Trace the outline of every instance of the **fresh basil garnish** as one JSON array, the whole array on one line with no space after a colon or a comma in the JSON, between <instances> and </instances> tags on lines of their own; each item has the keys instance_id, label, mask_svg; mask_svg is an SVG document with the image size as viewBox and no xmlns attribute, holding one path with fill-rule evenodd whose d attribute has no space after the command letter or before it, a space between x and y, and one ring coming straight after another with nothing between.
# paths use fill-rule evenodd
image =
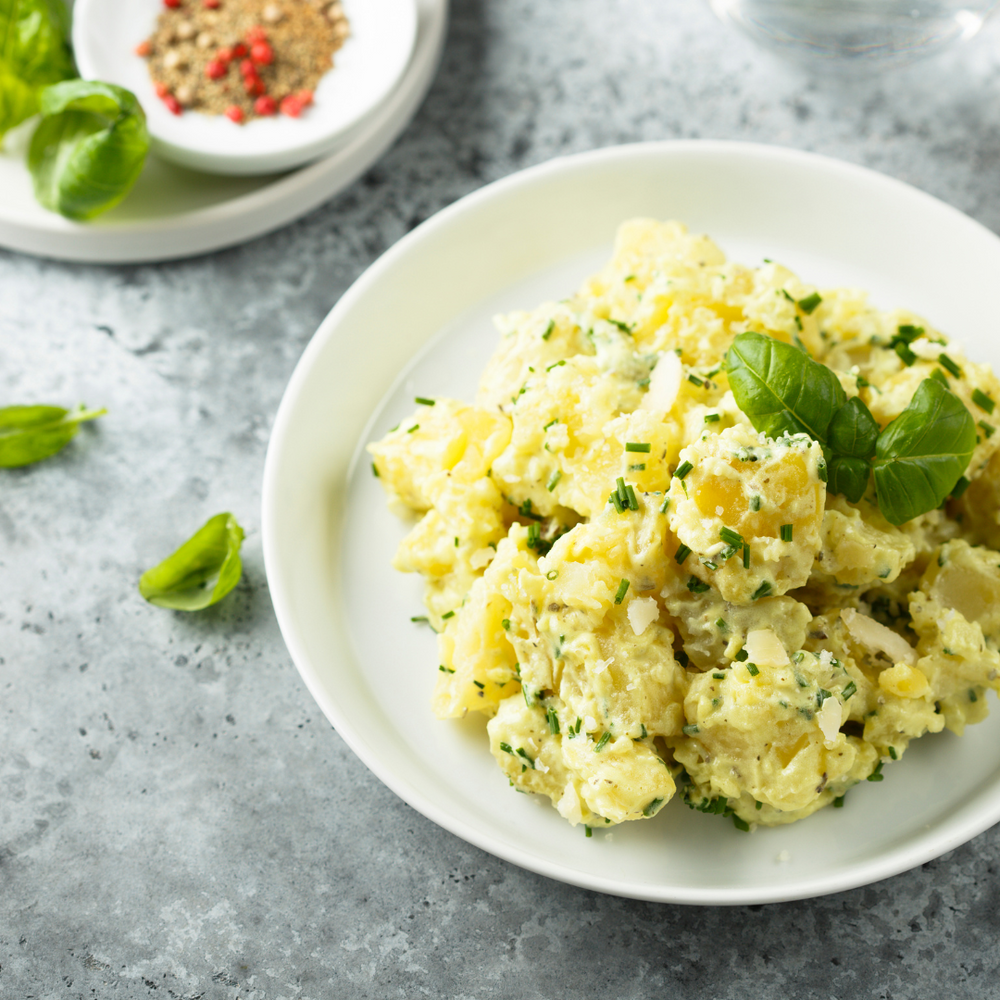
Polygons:
<instances>
[{"instance_id":1,"label":"fresh basil garnish","mask_svg":"<svg viewBox=\"0 0 1000 1000\"><path fill-rule=\"evenodd\" d=\"M730 384L738 405L756 429L775 439L784 434L806 433L822 444L826 444L829 425L835 413L846 402L846 394L832 370L813 360L801 350L762 334L749 332L737 336L726 357L726 367Z\"/></svg>"},{"instance_id":2,"label":"fresh basil garnish","mask_svg":"<svg viewBox=\"0 0 1000 1000\"><path fill-rule=\"evenodd\" d=\"M976 444L976 433L973 419L960 399L937 381L929 378L922 381L906 409L882 431L878 439L873 470L880 509L887 520L897 525L939 506L950 494L967 467Z\"/></svg>"},{"instance_id":3,"label":"fresh basil garnish","mask_svg":"<svg viewBox=\"0 0 1000 1000\"><path fill-rule=\"evenodd\" d=\"M47 405L16 405L0 409L0 467L7 468L20 467L40 461L60 451L76 434L81 422L94 419L107 413L105 409L88 409L82 405L71 411L60 407Z\"/></svg>"},{"instance_id":4,"label":"fresh basil garnish","mask_svg":"<svg viewBox=\"0 0 1000 1000\"><path fill-rule=\"evenodd\" d=\"M244 536L243 530L230 513L222 513L210 519L187 541L163 562L143 574L139 582L140 593L149 602L165 608L189 611L201 610L219 601L236 586L242 573L242 565L239 552Z\"/></svg>"},{"instance_id":5,"label":"fresh basil garnish","mask_svg":"<svg viewBox=\"0 0 1000 1000\"><path fill-rule=\"evenodd\" d=\"M40 109L43 117L32 138L28 155L28 166L33 178L36 199L45 207L73 219L87 220L119 203L131 189L143 167L150 143L144 112L133 94L118 86L94 81L70 80L46 88L40 95Z\"/></svg>"},{"instance_id":6,"label":"fresh basil garnish","mask_svg":"<svg viewBox=\"0 0 1000 1000\"><path fill-rule=\"evenodd\" d=\"M950 495L968 465L976 442L975 422L962 402L948 387L932 377L922 381L907 408L882 430L860 397L848 400L834 372L794 347L758 333L750 332L736 336L725 361L735 401L756 429L775 439L783 434L806 433L823 446L827 467L827 489L857 503L867 488L870 474L874 474L878 504L886 519L897 525L937 507ZM923 333L918 327L900 327L900 338ZM909 341L899 340L907 349Z\"/></svg>"},{"instance_id":7,"label":"fresh basil garnish","mask_svg":"<svg viewBox=\"0 0 1000 1000\"><path fill-rule=\"evenodd\" d=\"M68 8L59 0L0 0L0 136L37 112L39 91L45 86L77 75L67 41L69 23Z\"/></svg>"}]
</instances>

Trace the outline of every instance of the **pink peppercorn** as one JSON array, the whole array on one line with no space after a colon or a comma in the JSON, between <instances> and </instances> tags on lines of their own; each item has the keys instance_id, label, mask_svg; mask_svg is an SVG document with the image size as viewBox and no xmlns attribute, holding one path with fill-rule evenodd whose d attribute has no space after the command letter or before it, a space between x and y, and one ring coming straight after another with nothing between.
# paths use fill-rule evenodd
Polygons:
<instances>
[{"instance_id":1,"label":"pink peppercorn","mask_svg":"<svg viewBox=\"0 0 1000 1000\"><path fill-rule=\"evenodd\" d=\"M277 110L277 104L274 98L269 95L264 95L257 98L254 104L254 108L257 114L264 116L274 115Z\"/></svg>"},{"instance_id":2,"label":"pink peppercorn","mask_svg":"<svg viewBox=\"0 0 1000 1000\"><path fill-rule=\"evenodd\" d=\"M163 101L169 111L175 115L181 115L182 111L182 106L176 97L172 94L168 94L163 99Z\"/></svg>"},{"instance_id":3,"label":"pink peppercorn","mask_svg":"<svg viewBox=\"0 0 1000 1000\"><path fill-rule=\"evenodd\" d=\"M242 123L244 116L243 110L238 105L230 105L225 111L225 115L232 121L237 124Z\"/></svg>"},{"instance_id":4,"label":"pink peppercorn","mask_svg":"<svg viewBox=\"0 0 1000 1000\"><path fill-rule=\"evenodd\" d=\"M212 80L217 80L226 75L227 70L224 63L216 59L210 61L206 64L205 71L207 77Z\"/></svg>"},{"instance_id":5,"label":"pink peppercorn","mask_svg":"<svg viewBox=\"0 0 1000 1000\"><path fill-rule=\"evenodd\" d=\"M267 42L256 42L251 46L250 55L253 62L262 65L270 65L273 61L273 51Z\"/></svg>"}]
</instances>

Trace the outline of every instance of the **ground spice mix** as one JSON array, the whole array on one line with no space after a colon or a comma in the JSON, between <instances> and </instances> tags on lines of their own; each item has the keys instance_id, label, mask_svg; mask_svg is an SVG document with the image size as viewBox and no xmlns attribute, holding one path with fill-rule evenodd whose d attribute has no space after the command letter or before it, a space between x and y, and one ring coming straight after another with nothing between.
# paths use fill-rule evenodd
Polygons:
<instances>
[{"instance_id":1,"label":"ground spice mix","mask_svg":"<svg viewBox=\"0 0 1000 1000\"><path fill-rule=\"evenodd\" d=\"M225 114L236 123L280 112L297 118L312 101L312 95L322 76L332 68L333 56L349 35L348 21L338 0L165 0L153 35L137 47L136 54L145 57L158 95L175 115L189 109L208 114Z\"/></svg>"}]
</instances>

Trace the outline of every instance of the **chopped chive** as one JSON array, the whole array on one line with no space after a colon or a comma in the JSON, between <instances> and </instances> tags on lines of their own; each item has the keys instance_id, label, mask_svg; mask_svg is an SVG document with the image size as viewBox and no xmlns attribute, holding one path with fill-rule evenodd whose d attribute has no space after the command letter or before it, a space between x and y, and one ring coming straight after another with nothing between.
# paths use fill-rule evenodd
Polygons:
<instances>
[{"instance_id":1,"label":"chopped chive","mask_svg":"<svg viewBox=\"0 0 1000 1000\"><path fill-rule=\"evenodd\" d=\"M688 381L698 387L702 387L705 381L692 373L689 373L687 377Z\"/></svg>"},{"instance_id":2,"label":"chopped chive","mask_svg":"<svg viewBox=\"0 0 1000 1000\"><path fill-rule=\"evenodd\" d=\"M614 601L615 604L620 604L629 588L629 581L623 578L621 580L616 593Z\"/></svg>"},{"instance_id":3,"label":"chopped chive","mask_svg":"<svg viewBox=\"0 0 1000 1000\"><path fill-rule=\"evenodd\" d=\"M822 301L821 296L816 291L810 295L802 299L798 300L797 304L800 309L808 315L814 311Z\"/></svg>"},{"instance_id":4,"label":"chopped chive","mask_svg":"<svg viewBox=\"0 0 1000 1000\"><path fill-rule=\"evenodd\" d=\"M641 727L641 732L640 739L646 739L648 735L647 729L644 723L640 723Z\"/></svg>"},{"instance_id":5,"label":"chopped chive","mask_svg":"<svg viewBox=\"0 0 1000 1000\"><path fill-rule=\"evenodd\" d=\"M977 388L972 392L972 402L988 413L992 414L996 404L992 398Z\"/></svg>"},{"instance_id":6,"label":"chopped chive","mask_svg":"<svg viewBox=\"0 0 1000 1000\"><path fill-rule=\"evenodd\" d=\"M755 807L757 811L761 810L764 804L760 801L756 801L755 803Z\"/></svg>"},{"instance_id":7,"label":"chopped chive","mask_svg":"<svg viewBox=\"0 0 1000 1000\"><path fill-rule=\"evenodd\" d=\"M704 416L704 422L705 424L718 422L722 419L719 413L709 413Z\"/></svg>"},{"instance_id":8,"label":"chopped chive","mask_svg":"<svg viewBox=\"0 0 1000 1000\"><path fill-rule=\"evenodd\" d=\"M735 827L742 832L750 832L750 827L748 823L736 814L733 814L732 819Z\"/></svg>"},{"instance_id":9,"label":"chopped chive","mask_svg":"<svg viewBox=\"0 0 1000 1000\"><path fill-rule=\"evenodd\" d=\"M969 688L968 695L970 702L978 702L978 697L974 689Z\"/></svg>"},{"instance_id":10,"label":"chopped chive","mask_svg":"<svg viewBox=\"0 0 1000 1000\"><path fill-rule=\"evenodd\" d=\"M414 401L419 405L431 406L435 405L435 400L430 398L417 396Z\"/></svg>"},{"instance_id":11,"label":"chopped chive","mask_svg":"<svg viewBox=\"0 0 1000 1000\"><path fill-rule=\"evenodd\" d=\"M871 782L879 782L884 780L884 776L881 772L883 767L883 761L880 760L873 772L867 776L867 780Z\"/></svg>"},{"instance_id":12,"label":"chopped chive","mask_svg":"<svg viewBox=\"0 0 1000 1000\"><path fill-rule=\"evenodd\" d=\"M678 548L675 554L675 561L679 564L683 564L686 559L690 554L692 550L687 545L682 543Z\"/></svg>"},{"instance_id":13,"label":"chopped chive","mask_svg":"<svg viewBox=\"0 0 1000 1000\"><path fill-rule=\"evenodd\" d=\"M897 752L893 746L889 746L888 749L890 758L895 761L898 760Z\"/></svg>"},{"instance_id":14,"label":"chopped chive","mask_svg":"<svg viewBox=\"0 0 1000 1000\"><path fill-rule=\"evenodd\" d=\"M546 341L548 340L554 330L555 324L551 318L544 332L542 333L541 338Z\"/></svg>"},{"instance_id":15,"label":"chopped chive","mask_svg":"<svg viewBox=\"0 0 1000 1000\"><path fill-rule=\"evenodd\" d=\"M906 343L900 341L894 344L894 349L900 359L906 366L911 366L917 360L917 356L909 347Z\"/></svg>"},{"instance_id":16,"label":"chopped chive","mask_svg":"<svg viewBox=\"0 0 1000 1000\"><path fill-rule=\"evenodd\" d=\"M606 731L596 743L594 747L594 752L597 753L603 749L611 738L610 732Z\"/></svg>"},{"instance_id":17,"label":"chopped chive","mask_svg":"<svg viewBox=\"0 0 1000 1000\"><path fill-rule=\"evenodd\" d=\"M543 427L543 431L547 431L550 427L560 422L558 417L554 418L550 421Z\"/></svg>"},{"instance_id":18,"label":"chopped chive","mask_svg":"<svg viewBox=\"0 0 1000 1000\"><path fill-rule=\"evenodd\" d=\"M626 484L626 489L628 505L629 509L635 511L639 509L637 498L633 486L630 484Z\"/></svg>"},{"instance_id":19,"label":"chopped chive","mask_svg":"<svg viewBox=\"0 0 1000 1000\"><path fill-rule=\"evenodd\" d=\"M697 576L691 575L687 583L687 589L694 594L704 593L711 589L709 584L703 582Z\"/></svg>"},{"instance_id":20,"label":"chopped chive","mask_svg":"<svg viewBox=\"0 0 1000 1000\"><path fill-rule=\"evenodd\" d=\"M413 433L419 429L420 425L419 424L415 424L407 430L407 433Z\"/></svg>"},{"instance_id":21,"label":"chopped chive","mask_svg":"<svg viewBox=\"0 0 1000 1000\"><path fill-rule=\"evenodd\" d=\"M871 386L870 383L863 375L858 374L856 377L856 384L859 389Z\"/></svg>"},{"instance_id":22,"label":"chopped chive","mask_svg":"<svg viewBox=\"0 0 1000 1000\"><path fill-rule=\"evenodd\" d=\"M617 492L615 491L609 495L609 501L615 506L616 510L619 514L623 513L625 508Z\"/></svg>"},{"instance_id":23,"label":"chopped chive","mask_svg":"<svg viewBox=\"0 0 1000 1000\"><path fill-rule=\"evenodd\" d=\"M381 478L379 473L376 465L374 461L371 464L371 469L373 474L375 478Z\"/></svg>"},{"instance_id":24,"label":"chopped chive","mask_svg":"<svg viewBox=\"0 0 1000 1000\"><path fill-rule=\"evenodd\" d=\"M535 768L535 762L526 752L523 747L519 747L515 752L520 757L534 770Z\"/></svg>"},{"instance_id":25,"label":"chopped chive","mask_svg":"<svg viewBox=\"0 0 1000 1000\"><path fill-rule=\"evenodd\" d=\"M478 682L480 681L473 680L473 684L478 688L483 691L486 685L482 682Z\"/></svg>"},{"instance_id":26,"label":"chopped chive","mask_svg":"<svg viewBox=\"0 0 1000 1000\"><path fill-rule=\"evenodd\" d=\"M713 672L712 677L720 680L725 679L725 673L717 672Z\"/></svg>"},{"instance_id":27,"label":"chopped chive","mask_svg":"<svg viewBox=\"0 0 1000 1000\"><path fill-rule=\"evenodd\" d=\"M751 676L755 676L759 675L759 669L755 664L751 662L746 662L746 668Z\"/></svg>"},{"instance_id":28,"label":"chopped chive","mask_svg":"<svg viewBox=\"0 0 1000 1000\"><path fill-rule=\"evenodd\" d=\"M623 278L623 282L628 283L633 281L637 278L634 274L630 274Z\"/></svg>"},{"instance_id":29,"label":"chopped chive","mask_svg":"<svg viewBox=\"0 0 1000 1000\"><path fill-rule=\"evenodd\" d=\"M628 467L628 471L643 471L647 468L645 463L638 463L636 464L630 464Z\"/></svg>"},{"instance_id":30,"label":"chopped chive","mask_svg":"<svg viewBox=\"0 0 1000 1000\"><path fill-rule=\"evenodd\" d=\"M454 542L454 547L459 547L459 538L455 535Z\"/></svg>"},{"instance_id":31,"label":"chopped chive","mask_svg":"<svg viewBox=\"0 0 1000 1000\"><path fill-rule=\"evenodd\" d=\"M965 476L961 476L956 483L951 493L952 498L957 499L961 497L970 485L969 481Z\"/></svg>"},{"instance_id":32,"label":"chopped chive","mask_svg":"<svg viewBox=\"0 0 1000 1000\"><path fill-rule=\"evenodd\" d=\"M666 497L661 505L660 504L659 511L661 513L666 513L670 503L670 498Z\"/></svg>"},{"instance_id":33,"label":"chopped chive","mask_svg":"<svg viewBox=\"0 0 1000 1000\"><path fill-rule=\"evenodd\" d=\"M718 564L712 560L704 559L703 558L702 562L707 568L714 571L718 569Z\"/></svg>"},{"instance_id":34,"label":"chopped chive","mask_svg":"<svg viewBox=\"0 0 1000 1000\"><path fill-rule=\"evenodd\" d=\"M842 808L844 805L845 795L840 796L835 798L832 804L834 808Z\"/></svg>"},{"instance_id":35,"label":"chopped chive","mask_svg":"<svg viewBox=\"0 0 1000 1000\"><path fill-rule=\"evenodd\" d=\"M609 317L607 321L620 330L625 333L632 334L632 327L622 321L614 319Z\"/></svg>"},{"instance_id":36,"label":"chopped chive","mask_svg":"<svg viewBox=\"0 0 1000 1000\"><path fill-rule=\"evenodd\" d=\"M780 537L783 542L792 542L793 538L793 524L785 524L780 526Z\"/></svg>"},{"instance_id":37,"label":"chopped chive","mask_svg":"<svg viewBox=\"0 0 1000 1000\"><path fill-rule=\"evenodd\" d=\"M664 798L654 798L642 811L643 816L648 818L652 816L657 812L664 802Z\"/></svg>"},{"instance_id":38,"label":"chopped chive","mask_svg":"<svg viewBox=\"0 0 1000 1000\"><path fill-rule=\"evenodd\" d=\"M647 453L651 452L651 445L647 443L627 442L625 447L626 452Z\"/></svg>"},{"instance_id":39,"label":"chopped chive","mask_svg":"<svg viewBox=\"0 0 1000 1000\"><path fill-rule=\"evenodd\" d=\"M585 833L585 837L589 838L592 837L592 828L588 825L584 825Z\"/></svg>"},{"instance_id":40,"label":"chopped chive","mask_svg":"<svg viewBox=\"0 0 1000 1000\"><path fill-rule=\"evenodd\" d=\"M644 388L648 386L650 382L650 378L646 377L637 381L637 387Z\"/></svg>"},{"instance_id":41,"label":"chopped chive","mask_svg":"<svg viewBox=\"0 0 1000 1000\"><path fill-rule=\"evenodd\" d=\"M989 439L995 431L995 427L984 420L979 420L978 425L983 431L987 439Z\"/></svg>"},{"instance_id":42,"label":"chopped chive","mask_svg":"<svg viewBox=\"0 0 1000 1000\"><path fill-rule=\"evenodd\" d=\"M557 367L564 366L567 362L563 359L562 359L546 367L546 373Z\"/></svg>"},{"instance_id":43,"label":"chopped chive","mask_svg":"<svg viewBox=\"0 0 1000 1000\"><path fill-rule=\"evenodd\" d=\"M560 734L560 729L559 722L557 714L553 708L549 707L547 710L547 718L550 731L551 734Z\"/></svg>"},{"instance_id":44,"label":"chopped chive","mask_svg":"<svg viewBox=\"0 0 1000 1000\"><path fill-rule=\"evenodd\" d=\"M723 631L727 629L728 625L724 619L720 617L715 623L718 628Z\"/></svg>"},{"instance_id":45,"label":"chopped chive","mask_svg":"<svg viewBox=\"0 0 1000 1000\"><path fill-rule=\"evenodd\" d=\"M422 623L429 622L428 616L411 616L410 621L416 623Z\"/></svg>"},{"instance_id":46,"label":"chopped chive","mask_svg":"<svg viewBox=\"0 0 1000 1000\"><path fill-rule=\"evenodd\" d=\"M547 491L552 492L558 484L562 476L561 470L557 469L552 474L547 483Z\"/></svg>"},{"instance_id":47,"label":"chopped chive","mask_svg":"<svg viewBox=\"0 0 1000 1000\"><path fill-rule=\"evenodd\" d=\"M743 566L745 570L749 570L750 566L751 553L750 546L745 543L743 547Z\"/></svg>"},{"instance_id":48,"label":"chopped chive","mask_svg":"<svg viewBox=\"0 0 1000 1000\"><path fill-rule=\"evenodd\" d=\"M511 625L510 619L506 618L501 621L503 630L509 630Z\"/></svg>"},{"instance_id":49,"label":"chopped chive","mask_svg":"<svg viewBox=\"0 0 1000 1000\"><path fill-rule=\"evenodd\" d=\"M399 429L399 423L396 424L396 425L389 429L388 433L392 433Z\"/></svg>"},{"instance_id":50,"label":"chopped chive","mask_svg":"<svg viewBox=\"0 0 1000 1000\"><path fill-rule=\"evenodd\" d=\"M956 378L962 378L962 371L958 364L945 353L941 353L938 358L938 363Z\"/></svg>"},{"instance_id":51,"label":"chopped chive","mask_svg":"<svg viewBox=\"0 0 1000 1000\"><path fill-rule=\"evenodd\" d=\"M748 654L746 648L741 648L735 657L735 660L739 662L745 662L748 658Z\"/></svg>"},{"instance_id":52,"label":"chopped chive","mask_svg":"<svg viewBox=\"0 0 1000 1000\"><path fill-rule=\"evenodd\" d=\"M455 610L451 610L441 616L443 621L449 619L455 615Z\"/></svg>"},{"instance_id":53,"label":"chopped chive","mask_svg":"<svg viewBox=\"0 0 1000 1000\"><path fill-rule=\"evenodd\" d=\"M693 464L689 461L685 461L674 471L673 476L679 479L682 479L688 475L693 468Z\"/></svg>"},{"instance_id":54,"label":"chopped chive","mask_svg":"<svg viewBox=\"0 0 1000 1000\"><path fill-rule=\"evenodd\" d=\"M751 497L749 506L751 511L756 512L760 511L761 502L761 498L758 494Z\"/></svg>"},{"instance_id":55,"label":"chopped chive","mask_svg":"<svg viewBox=\"0 0 1000 1000\"><path fill-rule=\"evenodd\" d=\"M682 731L684 735L691 736L696 735L700 732L699 725L693 724L682 726Z\"/></svg>"},{"instance_id":56,"label":"chopped chive","mask_svg":"<svg viewBox=\"0 0 1000 1000\"><path fill-rule=\"evenodd\" d=\"M857 689L855 682L852 680L841 690L841 698L845 703L856 693Z\"/></svg>"},{"instance_id":57,"label":"chopped chive","mask_svg":"<svg viewBox=\"0 0 1000 1000\"><path fill-rule=\"evenodd\" d=\"M528 526L527 545L530 548L538 548L541 540L540 535L540 528L538 522L534 522Z\"/></svg>"},{"instance_id":58,"label":"chopped chive","mask_svg":"<svg viewBox=\"0 0 1000 1000\"><path fill-rule=\"evenodd\" d=\"M690 661L688 656L682 648L681 650L676 651L674 655L675 661L683 667L687 667Z\"/></svg>"},{"instance_id":59,"label":"chopped chive","mask_svg":"<svg viewBox=\"0 0 1000 1000\"><path fill-rule=\"evenodd\" d=\"M454 674L456 669L446 667L445 665L441 664L439 667L439 671L449 674Z\"/></svg>"},{"instance_id":60,"label":"chopped chive","mask_svg":"<svg viewBox=\"0 0 1000 1000\"><path fill-rule=\"evenodd\" d=\"M751 596L751 600L756 600L764 596L770 592L772 588L772 584L768 581L764 579Z\"/></svg>"},{"instance_id":61,"label":"chopped chive","mask_svg":"<svg viewBox=\"0 0 1000 1000\"><path fill-rule=\"evenodd\" d=\"M724 526L720 529L719 536L723 541L730 545L740 547L744 544L744 540L741 534L730 528Z\"/></svg>"},{"instance_id":62,"label":"chopped chive","mask_svg":"<svg viewBox=\"0 0 1000 1000\"><path fill-rule=\"evenodd\" d=\"M623 477L617 477L616 482L616 488L618 496L623 506L628 504L628 498Z\"/></svg>"},{"instance_id":63,"label":"chopped chive","mask_svg":"<svg viewBox=\"0 0 1000 1000\"><path fill-rule=\"evenodd\" d=\"M499 745L502 751L509 754L513 754L514 752L512 748L508 743L501 741Z\"/></svg>"},{"instance_id":64,"label":"chopped chive","mask_svg":"<svg viewBox=\"0 0 1000 1000\"><path fill-rule=\"evenodd\" d=\"M554 581L559 575L557 570L552 570L546 573L546 579L550 581Z\"/></svg>"}]
</instances>

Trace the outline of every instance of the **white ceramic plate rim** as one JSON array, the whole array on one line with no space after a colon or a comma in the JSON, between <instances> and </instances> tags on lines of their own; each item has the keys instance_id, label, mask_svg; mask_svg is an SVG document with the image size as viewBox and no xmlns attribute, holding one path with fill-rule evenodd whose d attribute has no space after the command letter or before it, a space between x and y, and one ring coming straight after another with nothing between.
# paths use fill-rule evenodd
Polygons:
<instances>
[{"instance_id":1,"label":"white ceramic plate rim","mask_svg":"<svg viewBox=\"0 0 1000 1000\"><path fill-rule=\"evenodd\" d=\"M350 706L334 693L307 635L300 629L302 595L296 593L297 560L309 556L282 550L283 523L302 511L291 508L281 484L297 430L298 408L318 359L335 344L339 328L355 310L361 310L407 260L460 223L518 197L533 186L582 171L596 171L640 157L704 157L764 167L782 165L867 189L871 195L907 205L918 218L944 228L952 239L969 243L993 269L1000 263L1000 242L992 233L954 209L902 183L859 167L806 153L774 147L722 142L673 142L611 148L553 161L504 179L470 195L434 216L401 240L372 265L344 295L319 328L296 367L277 414L265 465L262 504L263 547L269 584L278 622L292 657L313 696L342 737L376 775L405 801L436 823L476 846L522 867L564 882L608 893L656 901L692 904L745 904L807 898L871 883L911 868L955 848L1000 820L1000 780L991 781L973 800L928 830L914 831L893 849L845 870L817 873L793 884L689 887L612 879L596 871L580 871L536 850L504 839L453 814L402 776L379 740L356 726ZM342 502L343 482L329 482L335 505ZM330 515L335 521L341 512L330 507Z\"/></svg>"},{"instance_id":2,"label":"white ceramic plate rim","mask_svg":"<svg viewBox=\"0 0 1000 1000\"><path fill-rule=\"evenodd\" d=\"M145 62L133 53L134 46L152 32L162 0L131 0L119 7L120 17L110 18L110 9L120 0L77 0L74 11L73 40L78 67L84 79L98 79L122 85L134 92L145 110L154 148L159 155L193 169L242 175L261 174L297 167L332 150L390 94L407 67L416 39L417 17L414 0L343 0L346 12L352 20L353 31L335 57L335 67L324 75L316 90L316 102L299 120L280 115L236 125L223 116L207 116L191 111L175 117L156 96Z\"/></svg>"}]
</instances>

